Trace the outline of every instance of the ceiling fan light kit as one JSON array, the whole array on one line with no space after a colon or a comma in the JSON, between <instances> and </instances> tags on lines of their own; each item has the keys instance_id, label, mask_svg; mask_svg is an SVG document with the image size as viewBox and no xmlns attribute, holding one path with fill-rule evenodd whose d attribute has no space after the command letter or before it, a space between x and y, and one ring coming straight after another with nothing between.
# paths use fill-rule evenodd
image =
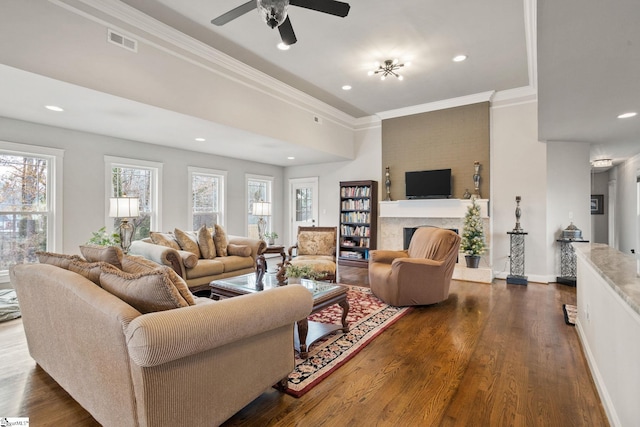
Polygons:
<instances>
[{"instance_id":1,"label":"ceiling fan light kit","mask_svg":"<svg viewBox=\"0 0 640 427\"><path fill-rule=\"evenodd\" d=\"M304 8L340 17L346 17L350 9L350 5L343 2L332 0L249 0L249 1L219 16L210 22L215 25L221 26L243 15L252 10L257 8L263 20L269 27L273 28L278 27L283 44L288 46L298 42L288 15L288 6L290 5Z\"/></svg>"},{"instance_id":2,"label":"ceiling fan light kit","mask_svg":"<svg viewBox=\"0 0 640 427\"><path fill-rule=\"evenodd\" d=\"M380 79L385 80L387 76L391 75L396 77L399 80L403 80L403 76L398 73L398 70L401 68L409 65L409 63L399 63L399 59L386 59L383 64L375 63L374 67L378 68L367 73L371 76L380 74Z\"/></svg>"}]
</instances>

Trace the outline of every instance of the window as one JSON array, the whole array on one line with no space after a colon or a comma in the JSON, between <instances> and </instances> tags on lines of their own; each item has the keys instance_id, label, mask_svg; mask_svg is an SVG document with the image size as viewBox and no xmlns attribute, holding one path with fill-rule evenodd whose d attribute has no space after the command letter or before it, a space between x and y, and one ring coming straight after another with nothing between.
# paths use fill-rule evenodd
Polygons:
<instances>
[{"instance_id":1,"label":"window","mask_svg":"<svg viewBox=\"0 0 640 427\"><path fill-rule=\"evenodd\" d=\"M162 169L161 163L105 156L105 169L107 173L107 191L108 197L138 197L140 204L140 217L131 219L136 228L133 240L141 239L149 236L150 230L160 230L161 220L159 208L161 192L159 186ZM109 218L115 230L120 224L120 218Z\"/></svg>"},{"instance_id":2,"label":"window","mask_svg":"<svg viewBox=\"0 0 640 427\"><path fill-rule=\"evenodd\" d=\"M188 170L189 175L190 213L190 229L197 230L203 225L211 228L215 224L224 225L225 219L224 209L225 207L225 184L226 172L208 169L189 167Z\"/></svg>"},{"instance_id":3,"label":"window","mask_svg":"<svg viewBox=\"0 0 640 427\"><path fill-rule=\"evenodd\" d=\"M16 263L37 262L36 251L61 251L58 237L62 228L62 216L56 212L56 207L61 205L60 195L61 169L57 167L63 156L63 151L0 141L0 282L8 281L8 268Z\"/></svg>"},{"instance_id":4,"label":"window","mask_svg":"<svg viewBox=\"0 0 640 427\"><path fill-rule=\"evenodd\" d=\"M261 216L253 215L253 205L257 202L272 202L272 186L273 178L265 176L247 175L247 185L248 195L247 199L248 215L248 237L257 238L259 237L258 228L258 221ZM271 230L271 215L273 211L272 209L270 215L262 217L266 222L265 232Z\"/></svg>"}]
</instances>

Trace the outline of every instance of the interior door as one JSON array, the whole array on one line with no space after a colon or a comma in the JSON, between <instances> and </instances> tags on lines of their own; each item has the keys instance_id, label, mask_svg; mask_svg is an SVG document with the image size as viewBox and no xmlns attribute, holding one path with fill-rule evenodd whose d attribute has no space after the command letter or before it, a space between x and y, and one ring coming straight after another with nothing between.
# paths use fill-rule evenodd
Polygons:
<instances>
[{"instance_id":1,"label":"interior door","mask_svg":"<svg viewBox=\"0 0 640 427\"><path fill-rule=\"evenodd\" d=\"M303 178L290 179L290 221L291 227L289 235L290 245L295 244L297 232L299 226L317 226L319 213L318 202L318 177Z\"/></svg>"}]
</instances>

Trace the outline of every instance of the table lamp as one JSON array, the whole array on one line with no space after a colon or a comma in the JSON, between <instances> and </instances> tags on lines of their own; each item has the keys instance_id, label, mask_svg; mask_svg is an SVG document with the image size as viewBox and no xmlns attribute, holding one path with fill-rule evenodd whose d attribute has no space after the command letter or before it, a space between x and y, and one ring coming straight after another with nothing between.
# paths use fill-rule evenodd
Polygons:
<instances>
[{"instance_id":1,"label":"table lamp","mask_svg":"<svg viewBox=\"0 0 640 427\"><path fill-rule=\"evenodd\" d=\"M257 225L258 227L259 239L263 240L266 227L266 221L263 216L271 216L270 207L271 203L261 201L253 203L252 212L253 215L259 217Z\"/></svg>"},{"instance_id":2,"label":"table lamp","mask_svg":"<svg viewBox=\"0 0 640 427\"><path fill-rule=\"evenodd\" d=\"M135 232L135 224L129 222L130 218L140 217L139 204L139 198L135 197L114 197L110 199L110 207L109 216L113 218L121 218L121 222L119 227L120 243L124 253L126 254L131 244L132 239Z\"/></svg>"}]
</instances>

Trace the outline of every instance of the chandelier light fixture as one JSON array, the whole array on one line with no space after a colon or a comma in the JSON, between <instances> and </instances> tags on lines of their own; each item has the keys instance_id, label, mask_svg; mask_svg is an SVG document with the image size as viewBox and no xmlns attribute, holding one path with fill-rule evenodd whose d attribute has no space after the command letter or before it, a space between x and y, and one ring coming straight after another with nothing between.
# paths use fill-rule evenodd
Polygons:
<instances>
[{"instance_id":1,"label":"chandelier light fixture","mask_svg":"<svg viewBox=\"0 0 640 427\"><path fill-rule=\"evenodd\" d=\"M395 76L399 80L403 80L403 76L397 72L400 68L411 65L408 63L399 63L398 59L389 60L385 60L383 64L376 63L374 66L376 69L368 72L368 76L379 75L381 80L385 80L388 75Z\"/></svg>"},{"instance_id":2,"label":"chandelier light fixture","mask_svg":"<svg viewBox=\"0 0 640 427\"><path fill-rule=\"evenodd\" d=\"M612 159L602 158L604 159L596 159L591 162L592 166L592 167L597 168L611 167L612 165Z\"/></svg>"}]
</instances>

